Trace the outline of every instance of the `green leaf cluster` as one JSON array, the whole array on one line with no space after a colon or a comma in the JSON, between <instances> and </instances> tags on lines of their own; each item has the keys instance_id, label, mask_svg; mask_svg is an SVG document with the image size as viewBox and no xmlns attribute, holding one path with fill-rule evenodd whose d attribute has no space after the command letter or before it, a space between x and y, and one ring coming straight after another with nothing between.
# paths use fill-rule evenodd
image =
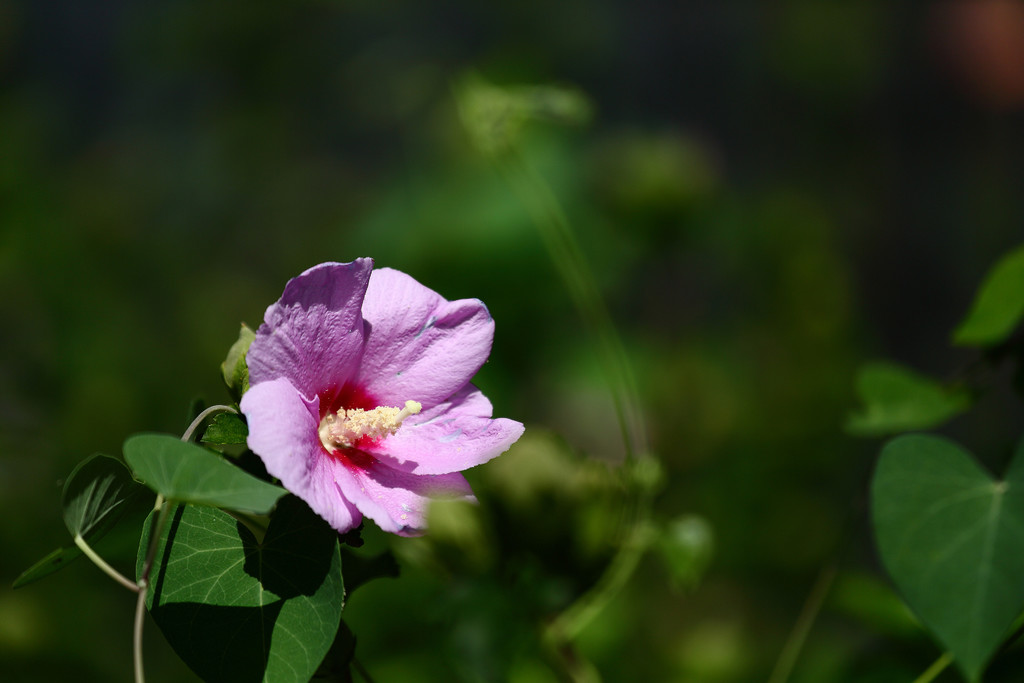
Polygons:
<instances>
[{"instance_id":1,"label":"green leaf cluster","mask_svg":"<svg viewBox=\"0 0 1024 683\"><path fill-rule=\"evenodd\" d=\"M147 487L157 495L157 503L144 523L136 560L136 581L145 594L145 605L173 648L194 672L207 681L308 681L322 665L334 675L347 675L355 640L341 621L346 592L338 534L302 502L278 486L253 475L218 453L168 434L139 434L125 440L124 461L97 454L79 464L67 479L62 496L64 521L76 544L55 550L22 574L14 584L20 587L56 571L84 553L103 565L89 546L109 531L137 501L144 501ZM398 566L388 553L368 558L346 551L352 570L349 590L376 577L398 575ZM217 445L245 443L246 424L238 415L223 413L208 423L200 440Z\"/></svg>"},{"instance_id":2,"label":"green leaf cluster","mask_svg":"<svg viewBox=\"0 0 1024 683\"><path fill-rule=\"evenodd\" d=\"M242 465L255 459L245 448L248 426L235 407L221 406L197 415L185 438L196 438L207 447L166 434L137 434L124 441L124 461L97 454L78 464L66 481L61 499L64 521L75 543L55 550L23 573L13 584L18 588L56 571L83 554L123 585L136 591L173 648L192 670L206 681L307 681L319 674L347 678L355 639L341 620L346 594L339 540L360 545L358 532L342 538L303 502L278 485L245 470ZM143 526L136 558L136 581L126 579L91 548L139 502L145 502L147 487L157 500ZM255 333L244 325L222 366L224 381L236 399L249 388L245 355ZM388 552L368 558L347 550L346 559L352 568L348 591L379 576L397 576L399 566ZM229 460L220 451L239 456Z\"/></svg>"},{"instance_id":3,"label":"green leaf cluster","mask_svg":"<svg viewBox=\"0 0 1024 683\"><path fill-rule=\"evenodd\" d=\"M908 606L952 658L965 677L973 683L981 680L988 663L1005 643L1024 608L1024 448L1024 441L1018 446L1003 479L993 478L966 449L943 437L926 434L906 434L890 440L882 449L871 485L871 510L874 533L882 562ZM953 334L953 344L980 348L981 356L956 382L944 383L890 363L866 364L858 374L857 389L865 408L849 417L846 430L856 435L873 436L937 427L970 408L976 396L987 388L976 380L991 375L980 372L1010 356L1024 361L1024 350L1011 337L1024 315L1024 250L1021 246L996 264L981 286L969 313Z\"/></svg>"}]
</instances>

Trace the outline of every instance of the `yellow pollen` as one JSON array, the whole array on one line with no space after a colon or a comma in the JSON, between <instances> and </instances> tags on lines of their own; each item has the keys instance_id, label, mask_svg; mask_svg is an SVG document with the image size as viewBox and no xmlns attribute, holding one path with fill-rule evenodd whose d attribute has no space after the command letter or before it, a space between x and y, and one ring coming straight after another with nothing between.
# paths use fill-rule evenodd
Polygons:
<instances>
[{"instance_id":1,"label":"yellow pollen","mask_svg":"<svg viewBox=\"0 0 1024 683\"><path fill-rule=\"evenodd\" d=\"M404 408L381 406L368 411L360 408L339 410L336 414L328 414L321 421L318 431L323 446L329 451L339 448L351 448L364 436L377 439L395 434L406 417L420 413L422 407L420 403L411 400L405 402Z\"/></svg>"}]
</instances>

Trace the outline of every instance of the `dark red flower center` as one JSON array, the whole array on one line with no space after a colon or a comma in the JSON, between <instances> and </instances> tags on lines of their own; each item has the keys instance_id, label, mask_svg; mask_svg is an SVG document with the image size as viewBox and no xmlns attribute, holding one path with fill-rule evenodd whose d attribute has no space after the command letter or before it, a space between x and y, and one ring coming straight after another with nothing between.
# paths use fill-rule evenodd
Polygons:
<instances>
[{"instance_id":1,"label":"dark red flower center","mask_svg":"<svg viewBox=\"0 0 1024 683\"><path fill-rule=\"evenodd\" d=\"M372 410L378 407L378 401L374 398L360 386L347 381L343 386L333 385L317 394L320 400L319 411L319 417L321 421L327 416L341 411L355 409ZM324 446L324 451L350 469L369 469L377 460L371 455L363 451L358 447L370 445L373 441L372 437L364 436L351 448L328 449Z\"/></svg>"}]
</instances>

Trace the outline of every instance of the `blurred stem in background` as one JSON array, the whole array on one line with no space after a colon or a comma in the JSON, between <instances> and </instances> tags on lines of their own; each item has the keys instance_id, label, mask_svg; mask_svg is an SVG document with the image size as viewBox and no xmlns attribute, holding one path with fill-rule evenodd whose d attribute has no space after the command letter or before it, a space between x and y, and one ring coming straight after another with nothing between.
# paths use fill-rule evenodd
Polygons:
<instances>
[{"instance_id":1,"label":"blurred stem in background","mask_svg":"<svg viewBox=\"0 0 1024 683\"><path fill-rule=\"evenodd\" d=\"M808 636L828 594L834 583L838 569L835 564L830 564L823 569L813 587L777 661L768 683L786 683L797 661Z\"/></svg>"},{"instance_id":2,"label":"blurred stem in background","mask_svg":"<svg viewBox=\"0 0 1024 683\"><path fill-rule=\"evenodd\" d=\"M913 683L930 683L952 663L953 659L951 654L947 652L938 658L922 675L915 679Z\"/></svg>"},{"instance_id":3,"label":"blurred stem in background","mask_svg":"<svg viewBox=\"0 0 1024 683\"><path fill-rule=\"evenodd\" d=\"M534 168L520 146L520 131L530 119L580 123L589 118L590 106L582 95L569 89L547 86L498 88L473 75L465 79L455 91L462 122L477 148L493 163L528 211L574 304L596 344L602 368L610 390L625 449L625 461L620 471L628 493L618 551L596 583L548 624L545 638L567 673L574 681L598 681L600 675L573 647L574 640L625 586L654 537L651 515L651 501L661 475L658 460L648 452L643 414L630 361L566 213L548 183Z\"/></svg>"}]
</instances>

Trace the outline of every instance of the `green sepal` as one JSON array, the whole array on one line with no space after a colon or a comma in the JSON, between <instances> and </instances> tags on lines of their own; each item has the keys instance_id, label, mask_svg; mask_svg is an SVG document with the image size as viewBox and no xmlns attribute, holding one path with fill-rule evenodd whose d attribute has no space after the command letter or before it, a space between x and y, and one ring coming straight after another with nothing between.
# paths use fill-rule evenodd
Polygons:
<instances>
[{"instance_id":1,"label":"green sepal","mask_svg":"<svg viewBox=\"0 0 1024 683\"><path fill-rule=\"evenodd\" d=\"M243 394L249 389L249 375L246 358L248 349L255 337L255 332L243 323L240 328L239 336L230 348L225 359L221 365L221 371L225 384L236 400L240 399Z\"/></svg>"}]
</instances>

